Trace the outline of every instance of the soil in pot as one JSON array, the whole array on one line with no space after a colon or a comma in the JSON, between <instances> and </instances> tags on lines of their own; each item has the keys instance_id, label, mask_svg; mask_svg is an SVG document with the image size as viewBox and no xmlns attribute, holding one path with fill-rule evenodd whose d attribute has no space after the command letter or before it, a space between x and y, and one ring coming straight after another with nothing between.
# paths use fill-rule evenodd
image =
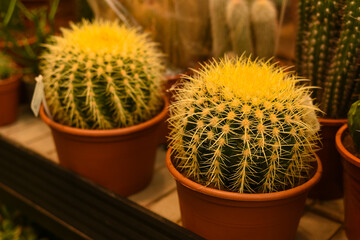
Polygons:
<instances>
[{"instance_id":1,"label":"soil in pot","mask_svg":"<svg viewBox=\"0 0 360 240\"><path fill-rule=\"evenodd\" d=\"M16 120L18 113L19 92L20 80L21 74L17 74L7 79L1 80L0 81L0 126L12 123Z\"/></svg>"},{"instance_id":2,"label":"soil in pot","mask_svg":"<svg viewBox=\"0 0 360 240\"><path fill-rule=\"evenodd\" d=\"M321 175L322 169L321 164L319 159L317 159L318 165L317 170L313 177L305 183L295 188L280 192L260 194L245 194L216 190L196 183L186 178L176 170L171 161L170 156L171 149L169 149L167 155L166 163L170 172L176 180L180 205L183 226L203 237L207 239L220 239L224 240L228 239L261 240L289 240L294 239L299 221L302 214L308 192L319 180Z\"/></svg>"},{"instance_id":3,"label":"soil in pot","mask_svg":"<svg viewBox=\"0 0 360 240\"><path fill-rule=\"evenodd\" d=\"M356 240L360 239L360 154L355 147L352 139L347 129L347 125L340 128L336 136L336 146L342 158L343 167L344 175L344 201L345 219L344 221L346 234L349 240Z\"/></svg>"},{"instance_id":4,"label":"soil in pot","mask_svg":"<svg viewBox=\"0 0 360 240\"><path fill-rule=\"evenodd\" d=\"M168 102L166 101L164 108L159 114L152 119L140 124L125 128L105 130L91 130L74 128L62 125L53 121L47 117L42 107L40 113L42 120L49 125L51 129L56 147L59 159L61 165L97 183L122 196L127 196L135 193L146 187L150 182L152 178L156 152L159 141L158 140L160 127L162 123L167 115Z\"/></svg>"},{"instance_id":5,"label":"soil in pot","mask_svg":"<svg viewBox=\"0 0 360 240\"><path fill-rule=\"evenodd\" d=\"M341 158L336 148L335 143L335 137L336 133L341 126L346 123L347 119L319 119L320 124L321 126L320 130L321 142L320 146L321 150L317 151L317 154L321 161L322 162L323 170L322 178L320 180L309 193L309 197L314 199L325 200L337 199L343 197L343 182Z\"/></svg>"}]
</instances>

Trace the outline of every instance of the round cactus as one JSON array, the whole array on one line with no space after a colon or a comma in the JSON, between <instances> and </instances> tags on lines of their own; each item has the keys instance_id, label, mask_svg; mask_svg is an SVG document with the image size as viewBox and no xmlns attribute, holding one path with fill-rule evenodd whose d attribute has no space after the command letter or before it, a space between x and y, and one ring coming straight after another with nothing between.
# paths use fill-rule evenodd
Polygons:
<instances>
[{"instance_id":1,"label":"round cactus","mask_svg":"<svg viewBox=\"0 0 360 240\"><path fill-rule=\"evenodd\" d=\"M360 152L360 100L357 101L351 105L351 107L348 113L348 125L350 134L352 137L353 141L359 152Z\"/></svg>"},{"instance_id":2,"label":"round cactus","mask_svg":"<svg viewBox=\"0 0 360 240\"><path fill-rule=\"evenodd\" d=\"M181 173L185 176L201 184L218 189L243 193L275 192L291 188L303 183L308 179L311 167L309 162L314 161L318 126L316 115L317 108L312 105L309 88L302 86L298 86L299 79L267 62L255 61L243 58L231 59L226 58L218 62L214 61L205 65L192 77L186 77L190 80L177 89L176 101L170 109L170 122L172 129L170 136L174 164Z\"/></svg>"},{"instance_id":3,"label":"round cactus","mask_svg":"<svg viewBox=\"0 0 360 240\"><path fill-rule=\"evenodd\" d=\"M0 80L8 78L10 75L14 73L14 65L10 57L7 56L1 53L0 54Z\"/></svg>"},{"instance_id":4,"label":"round cactus","mask_svg":"<svg viewBox=\"0 0 360 240\"><path fill-rule=\"evenodd\" d=\"M156 44L148 40L147 35L140 33L134 29L130 29L115 22L101 21L88 22L84 21L78 25L72 24L70 29L62 29L63 37L56 36L46 45L47 51L42 55L41 70L44 78L45 96L53 119L62 124L75 127L90 129L107 129L131 126L145 121L156 115L162 109L163 101L161 94L162 76L163 67L162 62L162 54L156 49Z\"/></svg>"}]
</instances>

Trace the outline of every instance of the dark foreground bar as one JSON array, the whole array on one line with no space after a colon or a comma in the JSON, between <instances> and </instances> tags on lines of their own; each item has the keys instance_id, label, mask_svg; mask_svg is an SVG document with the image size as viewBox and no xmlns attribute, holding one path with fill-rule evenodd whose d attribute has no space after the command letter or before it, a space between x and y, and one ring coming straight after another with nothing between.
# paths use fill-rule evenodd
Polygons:
<instances>
[{"instance_id":1,"label":"dark foreground bar","mask_svg":"<svg viewBox=\"0 0 360 240\"><path fill-rule=\"evenodd\" d=\"M202 239L195 234L125 198L121 197L94 184L63 168L35 153L13 143L8 142L0 136L0 200L15 206L33 220L59 237L65 239L92 239L101 240L134 239L138 240L145 239L169 239L174 240L179 239Z\"/></svg>"}]
</instances>

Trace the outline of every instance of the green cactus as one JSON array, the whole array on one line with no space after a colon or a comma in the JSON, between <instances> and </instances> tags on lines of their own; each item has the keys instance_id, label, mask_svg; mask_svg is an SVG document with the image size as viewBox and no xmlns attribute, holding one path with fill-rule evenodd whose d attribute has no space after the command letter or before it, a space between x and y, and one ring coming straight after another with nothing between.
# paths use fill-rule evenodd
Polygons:
<instances>
[{"instance_id":1,"label":"green cactus","mask_svg":"<svg viewBox=\"0 0 360 240\"><path fill-rule=\"evenodd\" d=\"M226 12L226 18L227 22L230 32L232 47L233 52L240 56L244 54L249 55L253 54L253 47L251 30L250 15L250 10L248 4L246 0L230 0L227 5Z\"/></svg>"},{"instance_id":2,"label":"green cactus","mask_svg":"<svg viewBox=\"0 0 360 240\"><path fill-rule=\"evenodd\" d=\"M256 0L251 7L251 20L253 31L253 35L255 48L255 52L257 57L269 59L275 55L275 50L277 33L278 29L277 18L277 11L274 3L269 0Z\"/></svg>"},{"instance_id":3,"label":"green cactus","mask_svg":"<svg viewBox=\"0 0 360 240\"><path fill-rule=\"evenodd\" d=\"M267 62L253 62L242 57L235 59L226 58L218 62L212 62L205 65L192 77L187 77L189 81L185 83L177 89L176 101L170 108L170 123L172 130L170 135L173 161L178 170L187 177L201 184L218 189L243 193L256 192L273 192L292 188L306 181L309 177L310 163L315 157L318 123L315 112L317 108L312 105L309 88L297 85L299 79Z\"/></svg>"},{"instance_id":4,"label":"green cactus","mask_svg":"<svg viewBox=\"0 0 360 240\"><path fill-rule=\"evenodd\" d=\"M360 2L353 0L342 0L338 1L330 0L301 0L299 9L301 13L305 5L308 6L313 6L308 14L300 14L300 22L298 35L297 50L297 69L299 74L310 79L312 85L320 87L314 94L322 110L327 114L326 117L335 118L345 118L347 112L353 100L359 93L360 88L355 80L360 78L360 73L358 63L358 57L360 54L360 33L359 29L360 25Z\"/></svg>"},{"instance_id":5,"label":"green cactus","mask_svg":"<svg viewBox=\"0 0 360 240\"><path fill-rule=\"evenodd\" d=\"M228 9L228 1L220 0L209 0L209 8L211 27L212 42L212 46L213 56L218 58L223 56L227 52L231 49L229 34L231 34L228 28L235 28L231 25L228 26L227 22L229 18ZM233 17L233 14L230 15L231 21ZM233 42L235 37L231 37ZM237 42L235 42L235 46L237 46Z\"/></svg>"},{"instance_id":6,"label":"green cactus","mask_svg":"<svg viewBox=\"0 0 360 240\"><path fill-rule=\"evenodd\" d=\"M162 109L163 101L161 94L162 76L163 67L161 63L162 55L157 49L155 43L150 42L145 34L139 34L136 30L120 26L117 22L97 21L91 23L85 20L78 25L72 25L70 29L63 29L63 37L53 36L51 44L46 45L47 51L42 55L41 68L44 79L45 95L53 119L62 124L75 127L90 129L107 129L131 126L145 121L156 115Z\"/></svg>"},{"instance_id":7,"label":"green cactus","mask_svg":"<svg viewBox=\"0 0 360 240\"><path fill-rule=\"evenodd\" d=\"M15 70L14 66L15 67L10 57L7 56L1 53L0 54L0 81L7 78L12 74L13 74Z\"/></svg>"},{"instance_id":8,"label":"green cactus","mask_svg":"<svg viewBox=\"0 0 360 240\"><path fill-rule=\"evenodd\" d=\"M349 131L354 143L360 153L360 99L352 104L350 109L348 113L348 125Z\"/></svg>"},{"instance_id":9,"label":"green cactus","mask_svg":"<svg viewBox=\"0 0 360 240\"><path fill-rule=\"evenodd\" d=\"M347 0L344 12L343 24L337 48L334 56L329 74L326 80L324 94L322 100L323 105L322 108L328 113L329 117L338 118L336 117L345 116L349 108L343 106L350 106L355 82L354 80L360 77L358 74L358 61L360 53L360 1L351 0Z\"/></svg>"}]
</instances>

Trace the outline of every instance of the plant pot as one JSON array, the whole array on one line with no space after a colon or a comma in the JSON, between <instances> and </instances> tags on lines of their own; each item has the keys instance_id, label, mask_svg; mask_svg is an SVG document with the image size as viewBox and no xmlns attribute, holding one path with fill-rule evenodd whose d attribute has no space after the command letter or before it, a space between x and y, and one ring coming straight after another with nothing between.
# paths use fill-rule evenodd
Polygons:
<instances>
[{"instance_id":1,"label":"plant pot","mask_svg":"<svg viewBox=\"0 0 360 240\"><path fill-rule=\"evenodd\" d=\"M261 240L287 240L294 239L299 221L302 214L308 192L319 180L321 176L322 169L320 160L317 157L317 170L313 177L305 183L292 189L275 193L247 194L223 191L209 188L194 182L185 177L175 169L170 158L171 148L167 151L166 163L170 172L176 180L183 226L203 237L207 239L220 239L224 240L228 239Z\"/></svg>"},{"instance_id":2,"label":"plant pot","mask_svg":"<svg viewBox=\"0 0 360 240\"><path fill-rule=\"evenodd\" d=\"M344 146L343 141L348 130L347 124L344 124L339 130L336 135L336 147L340 154L342 159L344 180L344 209L345 217L344 222L346 234L349 240L356 240L360 239L360 159L348 151Z\"/></svg>"},{"instance_id":3,"label":"plant pot","mask_svg":"<svg viewBox=\"0 0 360 240\"><path fill-rule=\"evenodd\" d=\"M42 106L40 111L40 115L43 120L51 129L59 159L61 165L97 183L122 196L127 196L135 193L143 189L150 183L153 173L156 151L159 141L157 141L161 124L167 115L168 101L164 98L165 101L164 108L157 116L145 122L130 127L106 130L92 130L75 128L62 125L51 120L45 113Z\"/></svg>"},{"instance_id":4,"label":"plant pot","mask_svg":"<svg viewBox=\"0 0 360 240\"><path fill-rule=\"evenodd\" d=\"M20 80L21 74L16 74L7 79L0 80L0 126L4 125L9 124L15 121L17 117L18 111L19 94L19 90Z\"/></svg>"},{"instance_id":5,"label":"plant pot","mask_svg":"<svg viewBox=\"0 0 360 240\"><path fill-rule=\"evenodd\" d=\"M309 193L309 197L315 199L324 200L328 200L335 199L343 197L343 182L342 169L341 158L339 154L336 149L335 143L335 139L336 133L342 125L344 125L347 121L347 119L319 119L320 125L320 134L322 141L322 149L316 152L322 163L323 171L322 177L320 180Z\"/></svg>"}]
</instances>

